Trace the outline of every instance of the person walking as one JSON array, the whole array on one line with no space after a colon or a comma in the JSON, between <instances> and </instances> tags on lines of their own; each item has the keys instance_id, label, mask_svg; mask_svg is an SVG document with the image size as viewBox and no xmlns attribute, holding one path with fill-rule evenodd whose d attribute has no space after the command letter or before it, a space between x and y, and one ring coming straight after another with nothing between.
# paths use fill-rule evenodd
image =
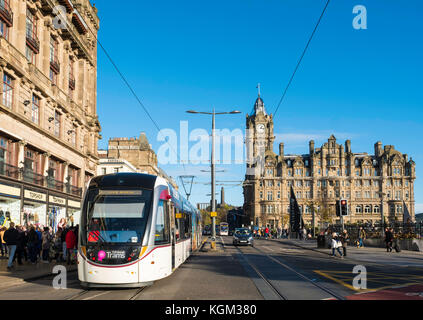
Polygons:
<instances>
[{"instance_id":1,"label":"person walking","mask_svg":"<svg viewBox=\"0 0 423 320\"><path fill-rule=\"evenodd\" d=\"M364 231L363 227L361 227L359 228L358 237L358 246L356 247L364 247L363 242L366 236L365 229Z\"/></svg>"},{"instance_id":2,"label":"person walking","mask_svg":"<svg viewBox=\"0 0 423 320\"><path fill-rule=\"evenodd\" d=\"M49 254L51 243L52 238L50 232L49 227L44 227L44 231L42 234L42 259L43 263L49 263Z\"/></svg>"},{"instance_id":3,"label":"person walking","mask_svg":"<svg viewBox=\"0 0 423 320\"><path fill-rule=\"evenodd\" d=\"M392 252L392 247L393 235L390 229L388 228L386 228L385 231L385 240L387 252Z\"/></svg>"},{"instance_id":4,"label":"person walking","mask_svg":"<svg viewBox=\"0 0 423 320\"><path fill-rule=\"evenodd\" d=\"M18 242L19 238L19 234L17 229L16 231L15 224L11 221L10 224L9 229L6 230L4 234L4 241L5 241L8 248L9 253L9 257L8 261L7 270L11 270L13 266L13 262Z\"/></svg>"},{"instance_id":5,"label":"person walking","mask_svg":"<svg viewBox=\"0 0 423 320\"><path fill-rule=\"evenodd\" d=\"M347 246L349 239L349 237L348 233L346 229L344 229L342 235L341 234L340 239L342 244L343 254L344 257L347 256Z\"/></svg>"},{"instance_id":6,"label":"person walking","mask_svg":"<svg viewBox=\"0 0 423 320\"><path fill-rule=\"evenodd\" d=\"M267 239L269 236L269 229L267 226L265 229L265 238Z\"/></svg>"},{"instance_id":7,"label":"person walking","mask_svg":"<svg viewBox=\"0 0 423 320\"><path fill-rule=\"evenodd\" d=\"M26 246L26 236L24 231L21 226L17 226L16 229L18 232L18 238L17 243L15 256L13 260L14 261L17 257L18 265L22 265L22 256L24 255L24 251Z\"/></svg>"},{"instance_id":8,"label":"person walking","mask_svg":"<svg viewBox=\"0 0 423 320\"><path fill-rule=\"evenodd\" d=\"M340 247L342 246L341 242L339 240L337 233L334 232L332 235L331 244L332 253L331 256L336 257L335 249L339 254L341 258L343 256L341 250L340 252Z\"/></svg>"},{"instance_id":9,"label":"person walking","mask_svg":"<svg viewBox=\"0 0 423 320\"><path fill-rule=\"evenodd\" d=\"M72 258L72 252L73 254L75 247L76 249L76 237L74 231L74 227L71 227L68 231L66 235L66 239L67 255L67 264L69 265L73 263Z\"/></svg>"},{"instance_id":10,"label":"person walking","mask_svg":"<svg viewBox=\"0 0 423 320\"><path fill-rule=\"evenodd\" d=\"M397 253L401 252L401 249L398 241L398 237L395 233L393 228L390 228L390 232L392 235L393 248L394 248Z\"/></svg>"},{"instance_id":11,"label":"person walking","mask_svg":"<svg viewBox=\"0 0 423 320\"><path fill-rule=\"evenodd\" d=\"M37 260L37 255L38 239L39 241L38 236L33 225L31 225L29 229L28 236L28 242L27 246L28 246L29 259L32 264L36 264Z\"/></svg>"}]
</instances>

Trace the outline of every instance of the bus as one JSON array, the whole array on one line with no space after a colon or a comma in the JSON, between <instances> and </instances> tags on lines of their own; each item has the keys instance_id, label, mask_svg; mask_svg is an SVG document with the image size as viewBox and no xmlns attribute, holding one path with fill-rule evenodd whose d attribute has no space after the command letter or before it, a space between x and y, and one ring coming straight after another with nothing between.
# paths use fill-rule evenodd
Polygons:
<instances>
[{"instance_id":1,"label":"bus","mask_svg":"<svg viewBox=\"0 0 423 320\"><path fill-rule=\"evenodd\" d=\"M227 222L221 222L219 226L219 235L228 235L229 233L229 227Z\"/></svg>"}]
</instances>

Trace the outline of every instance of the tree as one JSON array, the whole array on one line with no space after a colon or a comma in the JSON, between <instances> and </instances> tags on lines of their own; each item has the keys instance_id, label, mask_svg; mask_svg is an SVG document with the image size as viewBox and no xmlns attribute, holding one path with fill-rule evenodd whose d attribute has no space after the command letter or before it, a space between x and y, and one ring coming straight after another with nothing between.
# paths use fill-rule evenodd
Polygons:
<instances>
[{"instance_id":1,"label":"tree","mask_svg":"<svg viewBox=\"0 0 423 320\"><path fill-rule=\"evenodd\" d=\"M316 200L318 201L310 202L310 204L309 204L312 211L318 219L319 221L320 229L323 229L323 224L326 223L332 223L333 221L334 215L335 217L334 207L329 206L326 202L321 200Z\"/></svg>"}]
</instances>

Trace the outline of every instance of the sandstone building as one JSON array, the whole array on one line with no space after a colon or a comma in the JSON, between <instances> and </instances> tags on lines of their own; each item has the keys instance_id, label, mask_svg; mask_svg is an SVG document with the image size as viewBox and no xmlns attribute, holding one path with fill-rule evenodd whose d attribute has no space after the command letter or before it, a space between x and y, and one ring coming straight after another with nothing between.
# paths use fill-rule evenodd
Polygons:
<instances>
[{"instance_id":1,"label":"sandstone building","mask_svg":"<svg viewBox=\"0 0 423 320\"><path fill-rule=\"evenodd\" d=\"M31 223L56 226L58 220L63 217L74 218L74 224L78 223L82 191L87 181L96 174L97 157L97 143L101 131L96 108L97 46L96 37L99 25L96 8L87 0L1 0L0 5L0 76L3 81L0 91L0 215L16 223ZM60 29L57 24L57 9L60 4L66 12Z\"/></svg>"},{"instance_id":2,"label":"sandstone building","mask_svg":"<svg viewBox=\"0 0 423 320\"><path fill-rule=\"evenodd\" d=\"M247 155L255 160L247 163L247 171L244 183L244 209L251 222L259 226L284 226L288 224L290 190L292 185L305 222L310 225L314 215L316 227L323 209L332 214L335 223L335 200L347 199L349 204L349 214L345 219L345 223L368 222L380 222L383 216L385 221L402 221L404 213L409 213L413 221L415 212L414 194L415 162L389 145L383 146L381 142L375 142L373 155L353 152L350 140L345 141L345 145L339 144L333 135L318 149L312 139L309 143L309 153L302 155L288 155L284 153L284 143L279 144L279 154L273 153L274 132L273 116L266 113L263 101L259 95L255 103L254 112L246 118L247 135L246 140Z\"/></svg>"}]
</instances>

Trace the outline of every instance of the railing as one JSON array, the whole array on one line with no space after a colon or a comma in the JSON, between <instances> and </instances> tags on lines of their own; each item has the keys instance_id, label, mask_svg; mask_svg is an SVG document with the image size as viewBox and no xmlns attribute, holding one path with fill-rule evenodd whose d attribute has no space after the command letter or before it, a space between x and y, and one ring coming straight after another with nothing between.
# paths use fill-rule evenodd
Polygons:
<instances>
[{"instance_id":1,"label":"railing","mask_svg":"<svg viewBox=\"0 0 423 320\"><path fill-rule=\"evenodd\" d=\"M50 66L54 73L55 72L56 74L60 73L60 63L56 60L52 61L50 61Z\"/></svg>"},{"instance_id":2,"label":"railing","mask_svg":"<svg viewBox=\"0 0 423 320\"><path fill-rule=\"evenodd\" d=\"M47 187L51 189L54 189L61 192L64 192L65 186L66 185L62 182L54 179L55 178L50 177L46 177Z\"/></svg>"},{"instance_id":3,"label":"railing","mask_svg":"<svg viewBox=\"0 0 423 320\"><path fill-rule=\"evenodd\" d=\"M75 78L73 76L69 76L69 88L72 88L70 89L75 90Z\"/></svg>"},{"instance_id":4,"label":"railing","mask_svg":"<svg viewBox=\"0 0 423 320\"><path fill-rule=\"evenodd\" d=\"M30 170L26 169L24 169L23 172L23 180L37 185L42 186L44 185L44 176L36 173Z\"/></svg>"},{"instance_id":5,"label":"railing","mask_svg":"<svg viewBox=\"0 0 423 320\"><path fill-rule=\"evenodd\" d=\"M26 35L26 42L29 47L37 54L39 53L40 46L40 42L37 36L31 29L27 28Z\"/></svg>"},{"instance_id":6,"label":"railing","mask_svg":"<svg viewBox=\"0 0 423 320\"><path fill-rule=\"evenodd\" d=\"M0 18L5 22L8 27L12 27L13 23L13 13L8 3L5 2L7 1L1 0L0 1Z\"/></svg>"},{"instance_id":7,"label":"railing","mask_svg":"<svg viewBox=\"0 0 423 320\"><path fill-rule=\"evenodd\" d=\"M82 188L79 188L71 185L67 185L67 193L77 196L79 196L79 198L82 194Z\"/></svg>"},{"instance_id":8,"label":"railing","mask_svg":"<svg viewBox=\"0 0 423 320\"><path fill-rule=\"evenodd\" d=\"M5 163L6 162L0 161L0 175L17 179L19 178L19 168Z\"/></svg>"}]
</instances>

